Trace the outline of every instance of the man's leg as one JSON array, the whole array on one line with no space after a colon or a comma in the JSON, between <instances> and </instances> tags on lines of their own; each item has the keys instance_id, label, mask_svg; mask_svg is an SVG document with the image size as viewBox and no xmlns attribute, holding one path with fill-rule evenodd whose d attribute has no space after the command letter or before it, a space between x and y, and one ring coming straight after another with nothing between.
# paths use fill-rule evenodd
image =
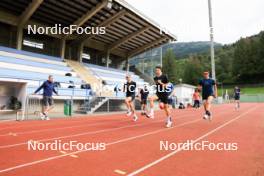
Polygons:
<instances>
[{"instance_id":1,"label":"man's leg","mask_svg":"<svg viewBox=\"0 0 264 176\"><path fill-rule=\"evenodd\" d=\"M40 114L40 117L42 120L45 120L45 116L47 115L45 113L47 110L48 109L48 106L43 101L42 110ZM44 100L43 100L44 101Z\"/></svg>"},{"instance_id":2,"label":"man's leg","mask_svg":"<svg viewBox=\"0 0 264 176\"><path fill-rule=\"evenodd\" d=\"M235 101L236 105L236 109L237 109L241 106L240 105L239 99L236 99Z\"/></svg>"},{"instance_id":3,"label":"man's leg","mask_svg":"<svg viewBox=\"0 0 264 176\"><path fill-rule=\"evenodd\" d=\"M207 109L207 99L203 99L203 104L204 110L206 113Z\"/></svg>"},{"instance_id":4,"label":"man's leg","mask_svg":"<svg viewBox=\"0 0 264 176\"><path fill-rule=\"evenodd\" d=\"M146 114L146 102L145 101L147 100L142 100L141 105L141 112L142 110L141 114L144 115Z\"/></svg>"},{"instance_id":5,"label":"man's leg","mask_svg":"<svg viewBox=\"0 0 264 176\"><path fill-rule=\"evenodd\" d=\"M133 120L136 121L138 120L138 118L136 114L134 103L134 101L135 97L130 97L129 105L133 115Z\"/></svg>"},{"instance_id":6,"label":"man's leg","mask_svg":"<svg viewBox=\"0 0 264 176\"><path fill-rule=\"evenodd\" d=\"M206 110L209 111L211 110L211 106L213 98L213 96L209 96L206 101Z\"/></svg>"},{"instance_id":7,"label":"man's leg","mask_svg":"<svg viewBox=\"0 0 264 176\"><path fill-rule=\"evenodd\" d=\"M129 100L130 97L126 97L125 102L125 103L127 107L127 109L130 109Z\"/></svg>"},{"instance_id":8,"label":"man's leg","mask_svg":"<svg viewBox=\"0 0 264 176\"><path fill-rule=\"evenodd\" d=\"M51 106L47 106L46 110L43 112L48 115L48 114L54 107L52 104Z\"/></svg>"},{"instance_id":9,"label":"man's leg","mask_svg":"<svg viewBox=\"0 0 264 176\"><path fill-rule=\"evenodd\" d=\"M209 96L205 102L205 111L207 112L205 112L207 116L207 119L208 117L211 121L211 105L213 98L213 96Z\"/></svg>"},{"instance_id":10,"label":"man's leg","mask_svg":"<svg viewBox=\"0 0 264 176\"><path fill-rule=\"evenodd\" d=\"M146 116L148 117L151 118L154 118L154 101L158 100L158 97L156 95L152 95L154 96L149 97L150 105L150 114Z\"/></svg>"},{"instance_id":11,"label":"man's leg","mask_svg":"<svg viewBox=\"0 0 264 176\"><path fill-rule=\"evenodd\" d=\"M131 97L126 97L125 102L125 103L127 107L127 115L130 116L131 115L131 111L130 104Z\"/></svg>"},{"instance_id":12,"label":"man's leg","mask_svg":"<svg viewBox=\"0 0 264 176\"><path fill-rule=\"evenodd\" d=\"M49 97L47 103L48 106L47 107L45 111L44 112L44 113L46 120L50 120L49 119L48 115L50 111L54 108L54 101L52 97Z\"/></svg>"},{"instance_id":13,"label":"man's leg","mask_svg":"<svg viewBox=\"0 0 264 176\"><path fill-rule=\"evenodd\" d=\"M164 102L164 110L167 118L166 127L168 127L168 128L172 126L172 120L171 116L170 107L168 103L166 102Z\"/></svg>"},{"instance_id":14,"label":"man's leg","mask_svg":"<svg viewBox=\"0 0 264 176\"><path fill-rule=\"evenodd\" d=\"M134 114L135 113L135 109L132 98L130 97L129 103L129 107L130 107L132 113Z\"/></svg>"}]
</instances>

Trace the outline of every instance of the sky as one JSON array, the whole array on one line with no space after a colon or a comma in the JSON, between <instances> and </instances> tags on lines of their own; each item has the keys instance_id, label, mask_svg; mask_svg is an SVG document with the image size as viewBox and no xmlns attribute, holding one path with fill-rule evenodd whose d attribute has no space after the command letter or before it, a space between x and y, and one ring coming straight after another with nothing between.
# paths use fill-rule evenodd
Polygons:
<instances>
[{"instance_id":1,"label":"sky","mask_svg":"<svg viewBox=\"0 0 264 176\"><path fill-rule=\"evenodd\" d=\"M177 36L178 42L203 41L209 41L209 31L208 8L207 0L125 0L130 4L163 27L167 29L172 33ZM264 30L264 0L212 0L213 18L215 41L224 44L229 44L238 40L242 37L250 36L258 33L262 30Z\"/></svg>"}]
</instances>

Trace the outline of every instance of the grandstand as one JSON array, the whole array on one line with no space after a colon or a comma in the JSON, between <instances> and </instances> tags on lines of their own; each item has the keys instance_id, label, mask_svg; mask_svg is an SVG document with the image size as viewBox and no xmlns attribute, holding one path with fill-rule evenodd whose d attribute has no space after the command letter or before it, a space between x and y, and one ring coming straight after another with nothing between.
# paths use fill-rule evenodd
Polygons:
<instances>
[{"instance_id":1,"label":"grandstand","mask_svg":"<svg viewBox=\"0 0 264 176\"><path fill-rule=\"evenodd\" d=\"M162 30L160 26L124 1L120 0L77 0L73 1L59 0L54 1L50 0L31 0L12 1L4 0L0 2L0 27L1 31L0 38L0 81L1 111L6 111L10 109L6 106L11 95L17 96L22 103L22 116L27 116L37 111L40 111L40 96L31 95L44 80L46 80L48 75L54 75L59 95L54 97L56 101L56 108L54 111L54 115L62 116L65 100L73 101L73 113L92 113L98 111L122 110L122 102L124 95L121 91L117 94L114 92L115 86L120 90L124 82L125 75L129 73L139 86L149 83L141 77L129 71L128 59L145 51L175 40L175 36L167 31ZM106 33L102 35L83 34L79 35L76 33L66 35L64 34L28 34L28 29L30 25L40 27L54 26L59 23L62 27L73 25L80 27L106 27ZM20 83L25 83L24 93L19 92L18 88ZM10 89L14 88L9 94L5 94L6 90ZM81 85L89 85L87 89L83 89ZM15 111L10 114L15 116ZM110 108L110 104L115 106ZM6 117L2 115L1 118Z\"/></svg>"}]
</instances>

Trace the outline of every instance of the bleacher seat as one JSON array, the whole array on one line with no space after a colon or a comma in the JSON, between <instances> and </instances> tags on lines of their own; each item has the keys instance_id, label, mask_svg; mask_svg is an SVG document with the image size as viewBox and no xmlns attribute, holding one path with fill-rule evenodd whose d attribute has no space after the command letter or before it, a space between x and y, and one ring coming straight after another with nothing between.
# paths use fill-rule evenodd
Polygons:
<instances>
[{"instance_id":1,"label":"bleacher seat","mask_svg":"<svg viewBox=\"0 0 264 176\"><path fill-rule=\"evenodd\" d=\"M0 51L6 51L4 52L14 53L22 55L31 56L33 57L46 59L50 60L59 61L59 62L63 60L59 57L50 56L42 54L30 52L22 50L18 50L13 48L3 47L5 46L0 46Z\"/></svg>"},{"instance_id":2,"label":"bleacher seat","mask_svg":"<svg viewBox=\"0 0 264 176\"><path fill-rule=\"evenodd\" d=\"M51 74L54 76L54 80L61 83L61 88L58 87L59 95L66 96L72 96L73 92L71 88L68 88L72 83L69 82L74 82L76 88L74 90L74 96L84 97L90 93L85 90L80 88L80 86L83 82L72 70L66 63L64 63L62 59L57 57L43 55L25 51L21 51L11 48L4 47L0 47L0 78L5 78L25 80L29 83L28 84L27 93L33 93L43 81L47 80L48 75ZM67 73L71 73L71 77L64 75Z\"/></svg>"},{"instance_id":3,"label":"bleacher seat","mask_svg":"<svg viewBox=\"0 0 264 176\"><path fill-rule=\"evenodd\" d=\"M101 66L90 64L85 63L84 65L89 69L91 70L94 75L94 76L98 77L106 82L107 85L119 85L124 83L125 81L125 77L127 74L131 75L133 81L137 82L138 85L141 86L149 83L144 82L144 80L139 77L139 76L132 72L125 72L127 71L112 68L108 68Z\"/></svg>"}]
</instances>

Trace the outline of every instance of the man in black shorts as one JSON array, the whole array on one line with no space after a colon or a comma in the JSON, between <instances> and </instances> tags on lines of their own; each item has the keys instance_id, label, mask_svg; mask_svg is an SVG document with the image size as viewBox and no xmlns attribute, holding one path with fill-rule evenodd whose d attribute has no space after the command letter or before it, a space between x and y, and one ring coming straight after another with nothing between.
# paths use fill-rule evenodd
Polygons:
<instances>
[{"instance_id":1,"label":"man in black shorts","mask_svg":"<svg viewBox=\"0 0 264 176\"><path fill-rule=\"evenodd\" d=\"M126 76L126 81L127 81L124 85L123 90L126 94L125 105L126 103L127 109L127 116L129 116L133 115L133 120L136 121L138 120L138 118L135 112L135 108L133 104L134 102L136 90L136 82L132 81L131 76L129 75Z\"/></svg>"},{"instance_id":2,"label":"man in black shorts","mask_svg":"<svg viewBox=\"0 0 264 176\"><path fill-rule=\"evenodd\" d=\"M209 76L209 72L207 71L203 73L204 77L204 78L199 81L198 89L201 90L202 90L202 98L204 102L204 105L205 113L203 117L205 119L207 119L212 120L211 107L212 100L215 98L217 98L217 86L215 80L211 79Z\"/></svg>"},{"instance_id":3,"label":"man in black shorts","mask_svg":"<svg viewBox=\"0 0 264 176\"><path fill-rule=\"evenodd\" d=\"M234 97L236 105L235 108L238 109L240 108L240 94L241 92L239 87L237 85L234 89Z\"/></svg>"},{"instance_id":4,"label":"man in black shorts","mask_svg":"<svg viewBox=\"0 0 264 176\"><path fill-rule=\"evenodd\" d=\"M156 75L154 78L154 80L156 84L156 95L154 95L149 98L150 102L150 114L147 115L147 117L152 118L154 118L154 101L158 100L162 106L160 104L160 107L164 107L163 108L167 117L166 127L168 127L168 128L172 126L172 120L168 102L168 99L169 93L167 93L172 91L168 90L167 86L169 82L167 76L162 74L162 68L159 66L157 66L155 70Z\"/></svg>"},{"instance_id":5,"label":"man in black shorts","mask_svg":"<svg viewBox=\"0 0 264 176\"><path fill-rule=\"evenodd\" d=\"M53 76L51 75L49 75L48 80L44 82L43 83L34 93L35 94L41 90L42 88L43 90L43 104L42 113L40 113L40 116L42 120L49 120L48 114L54 107L54 101L52 97L53 91L57 96L58 94L56 90L55 91L55 86Z\"/></svg>"},{"instance_id":6,"label":"man in black shorts","mask_svg":"<svg viewBox=\"0 0 264 176\"><path fill-rule=\"evenodd\" d=\"M147 100L149 93L147 86L148 85L144 85L144 88L140 89L140 93L141 107L142 112L141 113L142 115L146 115L146 110Z\"/></svg>"}]
</instances>

